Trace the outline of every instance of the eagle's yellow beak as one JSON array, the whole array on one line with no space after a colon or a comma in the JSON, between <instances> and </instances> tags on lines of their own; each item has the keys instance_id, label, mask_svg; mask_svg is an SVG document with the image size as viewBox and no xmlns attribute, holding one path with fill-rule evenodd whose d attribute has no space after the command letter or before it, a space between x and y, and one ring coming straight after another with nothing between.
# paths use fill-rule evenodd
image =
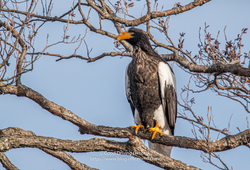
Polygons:
<instances>
[{"instance_id":1,"label":"eagle's yellow beak","mask_svg":"<svg viewBox=\"0 0 250 170\"><path fill-rule=\"evenodd\" d=\"M125 39L130 39L131 38L133 33L129 32L122 32L122 34L118 35L117 38L117 42L118 42Z\"/></svg>"}]
</instances>

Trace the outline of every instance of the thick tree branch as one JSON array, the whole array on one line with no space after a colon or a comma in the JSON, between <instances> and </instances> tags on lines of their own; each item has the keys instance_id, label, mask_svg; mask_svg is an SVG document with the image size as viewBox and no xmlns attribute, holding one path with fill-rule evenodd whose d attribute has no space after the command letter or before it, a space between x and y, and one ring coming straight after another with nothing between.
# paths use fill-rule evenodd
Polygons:
<instances>
[{"instance_id":1,"label":"thick tree branch","mask_svg":"<svg viewBox=\"0 0 250 170\"><path fill-rule=\"evenodd\" d=\"M182 169L197 170L199 169L158 153L147 148L138 137L134 136L130 136L128 142L119 142L111 140L103 139L96 138L88 140L81 140L77 141L69 140L62 140L50 137L35 136L31 131L25 131L19 128L8 128L0 131L0 151L5 151L9 150L13 148L22 148L27 147L38 148L46 151L50 154L55 152L57 156L58 155L65 152L61 151L74 152L84 152L101 151L114 152L118 154L125 155L130 155L134 157L139 158L148 163L153 164L159 167L173 169ZM71 157L67 153L68 158L72 161ZM66 154L62 154L65 159ZM61 158L63 156L58 156ZM72 169L77 169L76 167Z\"/></svg>"},{"instance_id":2,"label":"thick tree branch","mask_svg":"<svg viewBox=\"0 0 250 170\"><path fill-rule=\"evenodd\" d=\"M19 96L23 96L29 98L38 104L43 108L48 111L54 115L58 116L65 120L67 120L74 124L78 126L86 125L92 125L81 118L71 112L72 111L67 110L63 107L56 104L55 103L48 100L43 96L39 93L23 85L15 86L11 85L7 85L1 82L0 83L0 90L2 94L7 94L5 93L12 94Z\"/></svg>"},{"instance_id":3,"label":"thick tree branch","mask_svg":"<svg viewBox=\"0 0 250 170\"><path fill-rule=\"evenodd\" d=\"M164 144L168 146L174 146L182 148L200 150L206 153L216 152L228 150L243 145L247 145L250 141L250 130L246 130L244 131L239 133L235 135L229 135L219 140L211 141L201 140L192 138L177 136L169 136L165 135L161 136L161 137L157 135L153 141L151 138L152 134L147 132L145 133L141 131L136 135L142 139L146 139L156 143ZM134 134L133 129L129 128L131 127L125 128L115 128L103 126L98 126L94 125L96 126L90 128L84 127L80 130L81 133L92 134L102 136L112 137L127 138L129 133L130 134Z\"/></svg>"},{"instance_id":4,"label":"thick tree branch","mask_svg":"<svg viewBox=\"0 0 250 170\"><path fill-rule=\"evenodd\" d=\"M62 151L57 151L46 148L41 147L40 149L52 156L53 156L61 160L67 164L72 170L97 170L94 168L88 167L88 166L79 162L75 159L69 154ZM7 129L0 130L0 140L1 142L1 138L10 136L14 137L16 136L17 138L20 137L26 138L28 141L29 136L36 136L33 132L24 130L19 128L5 128ZM11 169L15 170L19 168L14 168L15 166L13 165L5 159L4 161L8 163L6 169ZM1 158L1 154L5 155L1 152L0 153L0 160L2 163ZM18 141L17 139L16 141Z\"/></svg>"},{"instance_id":5,"label":"thick tree branch","mask_svg":"<svg viewBox=\"0 0 250 170\"><path fill-rule=\"evenodd\" d=\"M185 68L192 72L203 73L225 73L229 72L236 75L248 77L250 76L250 69L248 68L242 67L240 64L236 63L228 63L228 64L220 62L217 63L212 65L197 65L193 63L188 61L184 58L179 55L171 54L163 55L165 54L161 55L163 58L169 61L175 61Z\"/></svg>"}]
</instances>

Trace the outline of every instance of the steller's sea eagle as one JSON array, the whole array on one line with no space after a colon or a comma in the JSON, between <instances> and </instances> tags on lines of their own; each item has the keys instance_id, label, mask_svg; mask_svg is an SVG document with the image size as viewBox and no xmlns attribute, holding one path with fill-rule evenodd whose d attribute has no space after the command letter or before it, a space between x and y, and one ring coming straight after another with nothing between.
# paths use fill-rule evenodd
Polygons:
<instances>
[{"instance_id":1,"label":"steller's sea eagle","mask_svg":"<svg viewBox=\"0 0 250 170\"><path fill-rule=\"evenodd\" d=\"M148 35L145 31L132 27L127 32L123 32L122 34L117 36L117 41L125 40L133 46L133 58L126 70L126 94L132 110L134 119L136 126L132 126L135 130L136 134L140 128L145 128L152 132L153 131L152 140L158 132L161 135L174 135L174 130L176 121L177 111L176 84L175 76L172 70L166 61L163 60L153 49L149 41ZM149 147L158 152L170 156L172 147L149 142Z\"/></svg>"}]
</instances>

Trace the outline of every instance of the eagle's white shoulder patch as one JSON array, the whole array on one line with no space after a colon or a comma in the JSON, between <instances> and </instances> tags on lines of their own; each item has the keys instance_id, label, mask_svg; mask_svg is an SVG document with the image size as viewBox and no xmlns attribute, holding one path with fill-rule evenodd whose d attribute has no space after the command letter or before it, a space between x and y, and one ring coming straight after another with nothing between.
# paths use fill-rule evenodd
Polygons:
<instances>
[{"instance_id":1,"label":"eagle's white shoulder patch","mask_svg":"<svg viewBox=\"0 0 250 170\"><path fill-rule=\"evenodd\" d=\"M158 71L160 82L160 86L162 91L162 88L166 88L164 87L169 84L169 85L173 85L175 89L176 87L176 83L175 76L171 70L170 66L167 64L163 62L160 62L158 67Z\"/></svg>"},{"instance_id":2,"label":"eagle's white shoulder patch","mask_svg":"<svg viewBox=\"0 0 250 170\"><path fill-rule=\"evenodd\" d=\"M162 129L163 133L168 135L172 133L171 132L168 122L167 121L166 114L164 111L165 105L165 91L167 86L170 85L174 87L174 88L176 87L176 83L175 76L171 70L170 66L166 63L162 62L160 62L158 68L159 81L161 98L163 99L162 103L157 110L155 110L154 114L154 118L158 124L161 129Z\"/></svg>"}]
</instances>

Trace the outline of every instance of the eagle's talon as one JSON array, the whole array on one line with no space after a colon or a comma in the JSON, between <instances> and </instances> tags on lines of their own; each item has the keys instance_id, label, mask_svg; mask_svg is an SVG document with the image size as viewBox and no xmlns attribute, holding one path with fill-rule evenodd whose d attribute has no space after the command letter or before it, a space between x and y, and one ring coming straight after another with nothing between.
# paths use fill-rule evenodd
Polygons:
<instances>
[{"instance_id":1,"label":"eagle's talon","mask_svg":"<svg viewBox=\"0 0 250 170\"><path fill-rule=\"evenodd\" d=\"M142 130L145 129L143 125L142 124L138 124L140 125L131 126L131 128L136 128L135 131L136 135L141 127Z\"/></svg>"},{"instance_id":2,"label":"eagle's talon","mask_svg":"<svg viewBox=\"0 0 250 170\"><path fill-rule=\"evenodd\" d=\"M149 132L152 132L153 131L152 139L154 139L156 134L159 133L161 137L163 134L161 130L160 130L158 125L156 122L156 126L151 128L150 128Z\"/></svg>"}]
</instances>

